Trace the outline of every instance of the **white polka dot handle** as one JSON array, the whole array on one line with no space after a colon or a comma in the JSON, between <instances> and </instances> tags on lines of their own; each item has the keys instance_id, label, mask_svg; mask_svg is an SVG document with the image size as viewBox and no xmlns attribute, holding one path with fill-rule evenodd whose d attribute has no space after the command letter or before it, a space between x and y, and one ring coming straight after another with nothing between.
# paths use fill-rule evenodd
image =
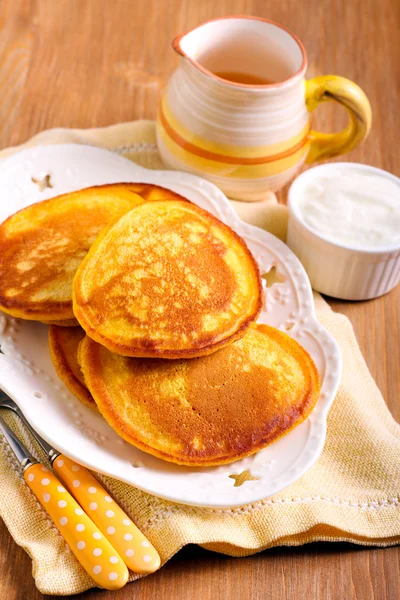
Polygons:
<instances>
[{"instance_id":1,"label":"white polka dot handle","mask_svg":"<svg viewBox=\"0 0 400 600\"><path fill-rule=\"evenodd\" d=\"M152 545L125 513L108 494L107 492L86 468L78 465L73 461L61 454L53 463L53 467L60 478L97 526L102 533L107 537L121 556L128 567L136 573L147 574L154 572L160 567L160 558L156 550Z\"/></svg>"},{"instance_id":2,"label":"white polka dot handle","mask_svg":"<svg viewBox=\"0 0 400 600\"><path fill-rule=\"evenodd\" d=\"M97 585L108 590L120 589L127 583L129 575L126 565L110 542L104 537L93 522L50 470L40 464L34 464L25 471L24 477L28 485L51 518L68 545L80 563Z\"/></svg>"}]
</instances>

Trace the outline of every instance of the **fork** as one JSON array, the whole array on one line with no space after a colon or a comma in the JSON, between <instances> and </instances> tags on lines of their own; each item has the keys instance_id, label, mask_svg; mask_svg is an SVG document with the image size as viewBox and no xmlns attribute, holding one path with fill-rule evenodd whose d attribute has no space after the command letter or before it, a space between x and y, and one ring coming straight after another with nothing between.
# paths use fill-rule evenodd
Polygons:
<instances>
[{"instance_id":1,"label":"fork","mask_svg":"<svg viewBox=\"0 0 400 600\"><path fill-rule=\"evenodd\" d=\"M14 412L22 421L39 444L49 458L54 470L72 495L97 526L106 539L107 538L126 564L128 568L137 573L144 574L150 574L159 568L161 561L158 553L151 543L136 526L122 509L88 470L56 450L49 444L34 430L17 404L8 396L0 390L0 408L8 409Z\"/></svg>"},{"instance_id":2,"label":"fork","mask_svg":"<svg viewBox=\"0 0 400 600\"><path fill-rule=\"evenodd\" d=\"M38 462L28 451L0 415L0 429L22 468L25 481L53 522L77 559L97 585L109 590L121 589L127 582L129 575L127 567L112 545L100 532L94 523L48 468Z\"/></svg>"}]
</instances>

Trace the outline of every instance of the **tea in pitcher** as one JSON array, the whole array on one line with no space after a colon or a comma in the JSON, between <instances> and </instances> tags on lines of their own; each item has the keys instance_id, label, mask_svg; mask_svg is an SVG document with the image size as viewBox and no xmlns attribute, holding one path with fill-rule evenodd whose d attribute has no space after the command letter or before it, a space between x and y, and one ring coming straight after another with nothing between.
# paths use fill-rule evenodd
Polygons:
<instances>
[{"instance_id":1,"label":"tea in pitcher","mask_svg":"<svg viewBox=\"0 0 400 600\"><path fill-rule=\"evenodd\" d=\"M249 73L228 71L219 71L214 73L214 75L229 82L242 84L249 85L269 85L275 83L275 81Z\"/></svg>"}]
</instances>

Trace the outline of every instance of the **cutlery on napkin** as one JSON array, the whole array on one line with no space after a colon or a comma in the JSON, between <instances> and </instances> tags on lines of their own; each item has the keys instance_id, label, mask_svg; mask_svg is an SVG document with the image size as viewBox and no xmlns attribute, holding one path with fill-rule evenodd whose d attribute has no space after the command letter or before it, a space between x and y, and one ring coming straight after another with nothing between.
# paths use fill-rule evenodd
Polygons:
<instances>
[{"instance_id":1,"label":"cutlery on napkin","mask_svg":"<svg viewBox=\"0 0 400 600\"><path fill-rule=\"evenodd\" d=\"M160 558L156 550L148 540L102 486L86 468L76 463L50 446L31 426L16 403L0 390L0 408L10 409L22 420L49 458L56 473L70 493L66 491L54 475L46 467L38 464L35 458L31 456L0 417L0 427L13 450L17 449L20 454L16 456L24 468L24 478L54 522L78 559L94 580L107 589L116 589L123 586L114 583L111 588L97 581L96 576L100 576L103 571L102 565L95 558L104 555L98 545L94 548L89 547L94 557L95 565L87 564L93 571L89 571L81 560L81 550L86 550L87 542L86 525L82 521L83 515L91 525L90 542L104 538L109 541L112 552L109 556L109 565L125 564L132 571L143 574L148 574L158 569L160 565ZM77 532L82 534L79 539L71 538L76 547L72 548L65 532L69 517L64 514L60 516L56 509L64 509L71 513L72 506L72 521ZM123 579L115 570L111 570L113 581L121 583ZM52 488L56 499L51 503L52 495L49 488Z\"/></svg>"}]
</instances>

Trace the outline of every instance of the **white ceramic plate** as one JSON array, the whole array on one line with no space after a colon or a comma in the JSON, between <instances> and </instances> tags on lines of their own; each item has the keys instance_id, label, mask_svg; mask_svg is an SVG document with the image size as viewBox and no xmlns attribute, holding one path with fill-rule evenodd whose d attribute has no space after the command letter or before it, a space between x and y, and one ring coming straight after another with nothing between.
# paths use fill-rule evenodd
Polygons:
<instances>
[{"instance_id":1,"label":"white ceramic plate","mask_svg":"<svg viewBox=\"0 0 400 600\"><path fill-rule=\"evenodd\" d=\"M284 330L307 349L315 361L323 383L321 395L312 414L306 421L283 438L255 455L225 466L197 469L173 465L146 454L121 440L100 415L82 405L58 379L51 362L47 341L47 327L41 324L15 319L0 313L0 387L17 402L35 429L51 444L78 462L97 471L127 482L149 493L181 503L212 507L232 507L256 501L274 494L300 477L318 458L325 440L327 413L336 393L341 373L341 358L337 344L315 318L311 288L306 273L293 253L278 239L262 230L246 224L239 219L225 196L212 184L200 178L180 172L146 170L111 152L96 147L68 144L28 149L0 163L0 188L3 196L0 205L0 221L24 206L63 193L93 185L124 181L155 183L178 192L212 213L228 224L244 238L257 261L263 275L275 267L282 281L264 288L265 297L263 310L259 320ZM248 469L255 479L234 488L235 481L228 476ZM48 174L53 187L42 190L31 179L42 180Z\"/></svg>"}]
</instances>

